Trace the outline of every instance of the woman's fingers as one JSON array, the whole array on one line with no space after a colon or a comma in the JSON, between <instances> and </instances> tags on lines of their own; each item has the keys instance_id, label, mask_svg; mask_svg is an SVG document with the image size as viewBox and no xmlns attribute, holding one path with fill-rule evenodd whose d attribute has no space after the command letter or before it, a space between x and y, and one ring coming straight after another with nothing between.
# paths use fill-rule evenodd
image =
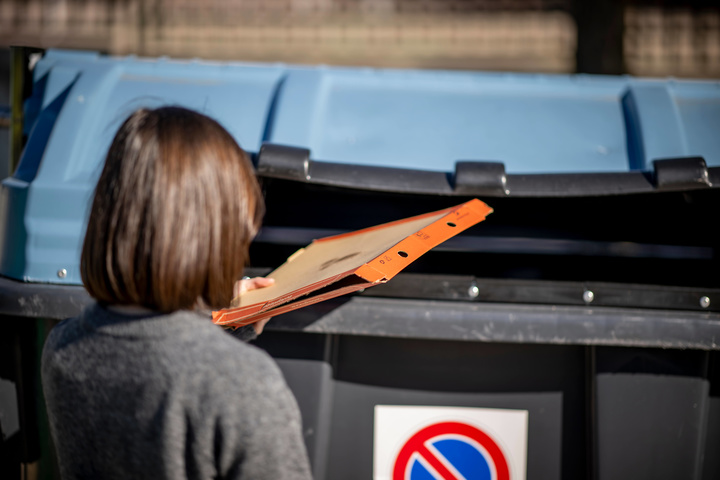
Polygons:
<instances>
[{"instance_id":1,"label":"woman's fingers","mask_svg":"<svg viewBox=\"0 0 720 480\"><path fill-rule=\"evenodd\" d=\"M256 278L243 279L235 283L234 289L233 296L236 297L248 291L266 287L270 286L274 284L275 280L271 278L259 277L254 277Z\"/></svg>"},{"instance_id":2,"label":"woman's fingers","mask_svg":"<svg viewBox=\"0 0 720 480\"><path fill-rule=\"evenodd\" d=\"M236 297L248 291L249 291L270 286L274 284L275 280L271 278L259 277L253 278L245 278L235 283L234 288L233 296ZM268 318L254 323L253 326L258 335L262 332L264 327L271 318Z\"/></svg>"},{"instance_id":3,"label":"woman's fingers","mask_svg":"<svg viewBox=\"0 0 720 480\"><path fill-rule=\"evenodd\" d=\"M272 317L270 317L259 321L252 324L254 328L257 335L261 334L264 328L264 327Z\"/></svg>"}]
</instances>

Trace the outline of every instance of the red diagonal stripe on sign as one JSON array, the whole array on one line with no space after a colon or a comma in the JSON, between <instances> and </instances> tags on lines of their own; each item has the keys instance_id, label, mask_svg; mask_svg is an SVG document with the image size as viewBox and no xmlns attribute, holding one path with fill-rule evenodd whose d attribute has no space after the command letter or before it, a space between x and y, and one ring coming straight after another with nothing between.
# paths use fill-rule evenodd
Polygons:
<instances>
[{"instance_id":1,"label":"red diagonal stripe on sign","mask_svg":"<svg viewBox=\"0 0 720 480\"><path fill-rule=\"evenodd\" d=\"M422 458L426 460L429 465L441 476L442 480L461 480L443 464L439 458L431 451L424 445L418 446L417 452Z\"/></svg>"},{"instance_id":2,"label":"red diagonal stripe on sign","mask_svg":"<svg viewBox=\"0 0 720 480\"><path fill-rule=\"evenodd\" d=\"M416 452L420 455L442 476L442 480L458 480L440 461L437 457L426 448L425 443L440 435L454 434L464 436L477 442L490 454L490 460L495 466L497 480L510 480L509 466L503 452L497 444L489 435L475 427L461 422L440 422L426 427L418 431L409 438L398 453L393 466L393 480L406 480L406 476L412 460L412 455Z\"/></svg>"}]
</instances>

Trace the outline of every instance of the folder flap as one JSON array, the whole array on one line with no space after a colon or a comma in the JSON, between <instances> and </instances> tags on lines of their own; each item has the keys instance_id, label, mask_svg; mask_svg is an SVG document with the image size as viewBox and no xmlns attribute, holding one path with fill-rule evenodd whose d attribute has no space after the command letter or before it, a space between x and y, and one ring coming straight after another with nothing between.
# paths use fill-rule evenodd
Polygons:
<instances>
[{"instance_id":1,"label":"folder flap","mask_svg":"<svg viewBox=\"0 0 720 480\"><path fill-rule=\"evenodd\" d=\"M347 294L355 292L362 289L371 287L375 284L366 282L359 277L353 275L321 290L317 291L305 296L299 297L292 301L276 308L267 310L248 316L234 310L225 310L221 321L214 321L218 324L235 328L254 323L261 320L278 315Z\"/></svg>"},{"instance_id":2,"label":"folder flap","mask_svg":"<svg viewBox=\"0 0 720 480\"><path fill-rule=\"evenodd\" d=\"M477 199L454 208L438 213L446 213L439 218L432 216L433 222L415 231L372 260L358 269L356 274L368 280L375 281L382 279L388 281L425 253L461 232L485 219L492 209ZM381 277L374 273L379 272Z\"/></svg>"}]
</instances>

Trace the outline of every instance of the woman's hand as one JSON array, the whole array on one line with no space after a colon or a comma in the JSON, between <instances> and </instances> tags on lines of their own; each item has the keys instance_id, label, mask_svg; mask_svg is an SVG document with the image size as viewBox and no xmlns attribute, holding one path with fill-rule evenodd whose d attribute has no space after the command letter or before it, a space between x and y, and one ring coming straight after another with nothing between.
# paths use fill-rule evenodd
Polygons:
<instances>
[{"instance_id":1,"label":"woman's hand","mask_svg":"<svg viewBox=\"0 0 720 480\"><path fill-rule=\"evenodd\" d=\"M244 278L234 284L233 298L239 296L245 292L274 285L275 280L271 278L256 277L254 278ZM267 318L252 324L255 330L258 335L262 333L264 327L271 318Z\"/></svg>"}]
</instances>

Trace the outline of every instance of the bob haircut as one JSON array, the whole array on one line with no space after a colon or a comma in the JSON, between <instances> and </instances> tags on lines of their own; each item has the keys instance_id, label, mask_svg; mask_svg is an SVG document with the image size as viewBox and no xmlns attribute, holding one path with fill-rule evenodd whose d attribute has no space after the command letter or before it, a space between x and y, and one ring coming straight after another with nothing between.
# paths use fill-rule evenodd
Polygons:
<instances>
[{"instance_id":1,"label":"bob haircut","mask_svg":"<svg viewBox=\"0 0 720 480\"><path fill-rule=\"evenodd\" d=\"M234 284L240 277L247 260L248 247L259 227L264 207L259 187L247 155L221 125L207 116L179 107L137 110L123 123L112 142L94 195L81 257L81 273L83 282L90 295L103 304L134 305L165 312L186 309L227 307L232 299Z\"/></svg>"}]
</instances>

